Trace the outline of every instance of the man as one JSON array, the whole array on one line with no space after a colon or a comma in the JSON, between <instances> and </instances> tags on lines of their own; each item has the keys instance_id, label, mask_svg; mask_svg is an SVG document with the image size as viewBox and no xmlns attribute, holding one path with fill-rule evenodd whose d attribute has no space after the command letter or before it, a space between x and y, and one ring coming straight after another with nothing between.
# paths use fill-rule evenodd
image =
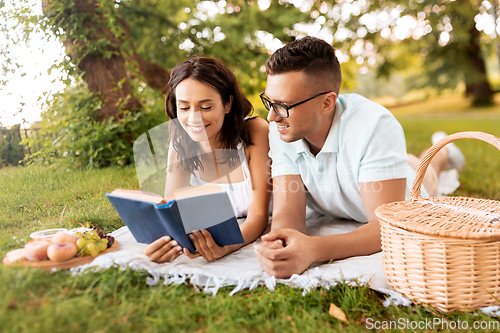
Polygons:
<instances>
[{"instance_id":1,"label":"man","mask_svg":"<svg viewBox=\"0 0 500 333\"><path fill-rule=\"evenodd\" d=\"M289 44L276 51L266 62L267 87L261 98L269 112L268 117L270 124L270 156L272 160L273 194L274 205L271 232L262 237L263 244L256 247L257 255L264 270L277 278L287 278L294 274L300 274L313 263L371 254L381 251L380 228L374 209L385 203L405 200L405 190L411 186L415 173L408 165L404 133L400 124L387 109L357 94L339 95L341 72L333 47L324 41L313 37L305 37ZM364 224L352 232L346 234L312 237L307 235L307 229L305 225L306 204L315 210L334 218L350 219Z\"/></svg>"}]
</instances>

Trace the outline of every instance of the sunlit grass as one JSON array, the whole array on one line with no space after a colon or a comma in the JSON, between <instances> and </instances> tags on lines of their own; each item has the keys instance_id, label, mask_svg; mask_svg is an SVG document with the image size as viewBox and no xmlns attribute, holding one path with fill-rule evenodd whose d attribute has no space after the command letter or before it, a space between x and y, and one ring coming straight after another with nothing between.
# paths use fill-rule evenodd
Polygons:
<instances>
[{"instance_id":1,"label":"sunlit grass","mask_svg":"<svg viewBox=\"0 0 500 333\"><path fill-rule=\"evenodd\" d=\"M381 98L375 100L389 108L396 117L403 116L431 117L443 114L459 114L471 117L479 117L479 118L492 116L492 113L499 117L500 109L500 94L496 94L495 97L496 105L485 107L471 107L471 100L461 95L446 95L434 97L426 100L415 102L402 102L388 98Z\"/></svg>"}]
</instances>

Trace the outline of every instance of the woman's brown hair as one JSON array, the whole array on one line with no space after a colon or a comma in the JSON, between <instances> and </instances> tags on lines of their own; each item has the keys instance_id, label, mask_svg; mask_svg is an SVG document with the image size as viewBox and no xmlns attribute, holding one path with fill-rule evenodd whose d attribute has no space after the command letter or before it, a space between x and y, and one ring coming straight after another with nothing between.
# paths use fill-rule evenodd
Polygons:
<instances>
[{"instance_id":1,"label":"woman's brown hair","mask_svg":"<svg viewBox=\"0 0 500 333\"><path fill-rule=\"evenodd\" d=\"M176 89L177 85L187 78L194 79L207 85L217 91L221 97L223 104L226 105L231 102L231 96L233 96L230 111L225 116L222 127L217 137L221 144L221 149L226 149L236 152L237 146L240 141L246 146L251 145L250 136L245 122L245 118L250 115L253 109L252 105L243 93L232 71L219 61L212 58L196 56L188 59L179 64L172 71L166 89L165 109L168 116L171 120L177 118ZM173 147L177 152L182 166L185 170L191 172L195 169L202 167L201 162L197 156L187 156L188 152L199 151L197 147L197 143L193 141L180 125L176 126L171 126L171 135ZM233 161L237 158L237 154L230 154L229 160Z\"/></svg>"}]
</instances>

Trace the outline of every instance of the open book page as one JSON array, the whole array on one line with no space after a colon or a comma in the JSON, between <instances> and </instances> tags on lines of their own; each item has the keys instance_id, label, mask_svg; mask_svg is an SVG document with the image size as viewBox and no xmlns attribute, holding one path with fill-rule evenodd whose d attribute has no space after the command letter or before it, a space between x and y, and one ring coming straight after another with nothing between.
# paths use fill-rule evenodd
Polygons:
<instances>
[{"instance_id":1,"label":"open book page","mask_svg":"<svg viewBox=\"0 0 500 333\"><path fill-rule=\"evenodd\" d=\"M193 187L187 187L175 190L173 195L163 197L159 194L134 190L118 189L114 190L111 194L116 195L123 197L152 203L157 204L163 204L173 200L197 196L209 194L222 192L223 191L219 186L211 184L201 186Z\"/></svg>"},{"instance_id":2,"label":"open book page","mask_svg":"<svg viewBox=\"0 0 500 333\"><path fill-rule=\"evenodd\" d=\"M153 193L134 190L117 189L111 192L111 194L122 197L138 200L151 203L158 204L162 202L163 197L160 195Z\"/></svg>"},{"instance_id":3,"label":"open book page","mask_svg":"<svg viewBox=\"0 0 500 333\"><path fill-rule=\"evenodd\" d=\"M174 199L174 200L191 197L209 194L218 193L224 191L219 186L212 184L208 184L199 186L192 187L194 186L185 187L178 189L174 190L174 193L164 197L164 199L167 203L170 200Z\"/></svg>"},{"instance_id":4,"label":"open book page","mask_svg":"<svg viewBox=\"0 0 500 333\"><path fill-rule=\"evenodd\" d=\"M227 193L223 192L206 194L202 196L194 196L186 198L180 198L176 201L179 213L186 232L186 233L190 233L195 230L199 230L206 229L217 224L235 219L234 212L228 197Z\"/></svg>"}]
</instances>

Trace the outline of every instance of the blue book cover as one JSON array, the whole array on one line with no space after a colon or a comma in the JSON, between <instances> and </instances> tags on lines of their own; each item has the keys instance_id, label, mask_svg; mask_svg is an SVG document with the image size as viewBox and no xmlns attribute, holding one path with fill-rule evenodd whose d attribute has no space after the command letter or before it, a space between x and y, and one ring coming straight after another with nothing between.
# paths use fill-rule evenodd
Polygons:
<instances>
[{"instance_id":1,"label":"blue book cover","mask_svg":"<svg viewBox=\"0 0 500 333\"><path fill-rule=\"evenodd\" d=\"M183 247L188 248L191 253L197 252L193 243L187 235L195 230L207 229L211 234L215 242L220 246L239 244L244 242L237 220L226 192L212 193L177 199L160 205L162 197L154 194L149 195L139 191L118 191L111 193L106 193L107 197L138 242L148 244L163 236L169 236L174 239Z\"/></svg>"}]
</instances>

